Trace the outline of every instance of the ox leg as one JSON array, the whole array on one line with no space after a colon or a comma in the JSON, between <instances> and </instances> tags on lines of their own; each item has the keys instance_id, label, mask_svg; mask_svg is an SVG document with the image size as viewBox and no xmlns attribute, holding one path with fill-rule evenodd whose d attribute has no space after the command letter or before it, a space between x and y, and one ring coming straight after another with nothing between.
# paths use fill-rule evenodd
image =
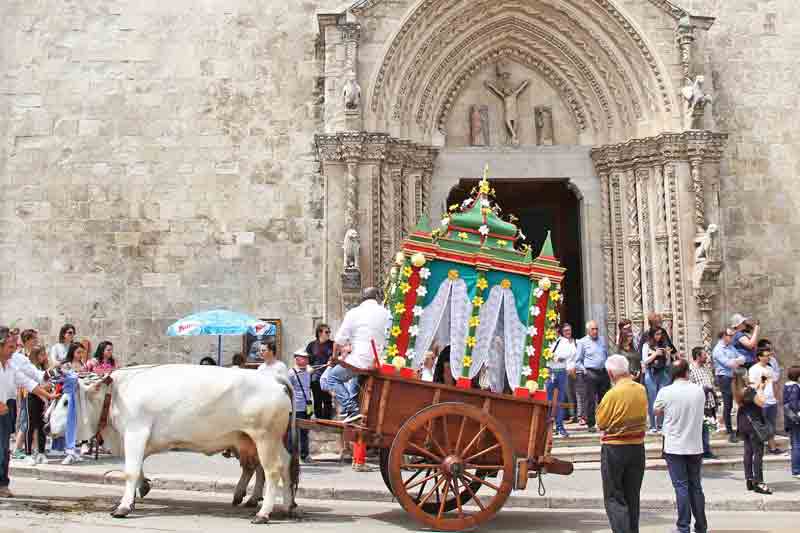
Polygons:
<instances>
[{"instance_id":1,"label":"ox leg","mask_svg":"<svg viewBox=\"0 0 800 533\"><path fill-rule=\"evenodd\" d=\"M299 463L294 464L298 458L291 455L284 449L280 449L281 460L280 465L280 475L283 491L283 500L287 510L288 517L293 518L299 516L297 509L297 505L295 501L295 485L296 477L299 476Z\"/></svg>"},{"instance_id":2,"label":"ox leg","mask_svg":"<svg viewBox=\"0 0 800 533\"><path fill-rule=\"evenodd\" d=\"M257 507L259 502L263 497L263 492L265 481L265 475L263 467L260 464L255 467L256 480L254 486L253 494L251 496L245 504L245 506L253 508Z\"/></svg>"},{"instance_id":3,"label":"ox leg","mask_svg":"<svg viewBox=\"0 0 800 533\"><path fill-rule=\"evenodd\" d=\"M121 518L126 516L130 513L134 506L136 490L139 484L144 458L146 444L149 437L149 431L144 431L135 432L126 432L124 437L125 453L125 472L126 480L124 493L119 505L111 514L114 518Z\"/></svg>"},{"instance_id":4,"label":"ox leg","mask_svg":"<svg viewBox=\"0 0 800 533\"><path fill-rule=\"evenodd\" d=\"M243 501L246 494L246 491L255 469L247 466L242 466L242 472L234 493L232 504L234 506L238 506Z\"/></svg>"},{"instance_id":5,"label":"ox leg","mask_svg":"<svg viewBox=\"0 0 800 533\"><path fill-rule=\"evenodd\" d=\"M255 524L261 524L268 523L270 514L274 508L275 498L274 476L266 474L274 469L271 468L264 468L265 479L262 505L252 522ZM282 445L281 441L273 442L275 439L265 438L262 434L259 439L254 439L256 443L259 458L262 468L266 465L275 465L280 458L278 451Z\"/></svg>"}]
</instances>

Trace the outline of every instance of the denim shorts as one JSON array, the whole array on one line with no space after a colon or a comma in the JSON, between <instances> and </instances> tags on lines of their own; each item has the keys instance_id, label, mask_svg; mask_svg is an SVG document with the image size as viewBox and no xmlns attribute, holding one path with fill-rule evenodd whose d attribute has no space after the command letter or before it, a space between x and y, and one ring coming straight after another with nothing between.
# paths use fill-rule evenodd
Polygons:
<instances>
[{"instance_id":1,"label":"denim shorts","mask_svg":"<svg viewBox=\"0 0 800 533\"><path fill-rule=\"evenodd\" d=\"M17 421L17 431L24 433L27 433L28 429L28 403L26 398L21 404L19 415Z\"/></svg>"},{"instance_id":2,"label":"denim shorts","mask_svg":"<svg viewBox=\"0 0 800 533\"><path fill-rule=\"evenodd\" d=\"M773 428L776 427L776 423L778 408L778 404L773 404L771 405L765 405L763 408L763 414L766 420L772 424Z\"/></svg>"}]
</instances>

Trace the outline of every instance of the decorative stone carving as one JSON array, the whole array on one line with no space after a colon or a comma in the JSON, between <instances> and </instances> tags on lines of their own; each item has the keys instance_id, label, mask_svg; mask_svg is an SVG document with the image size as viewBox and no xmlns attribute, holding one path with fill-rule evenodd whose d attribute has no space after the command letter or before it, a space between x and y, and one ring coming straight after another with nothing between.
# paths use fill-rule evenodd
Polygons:
<instances>
[{"instance_id":1,"label":"decorative stone carving","mask_svg":"<svg viewBox=\"0 0 800 533\"><path fill-rule=\"evenodd\" d=\"M343 247L344 255L343 264L344 270L359 270L359 263L360 245L358 232L353 228L351 228L346 231Z\"/></svg>"},{"instance_id":2,"label":"decorative stone carving","mask_svg":"<svg viewBox=\"0 0 800 533\"><path fill-rule=\"evenodd\" d=\"M555 144L552 106L537 106L534 111L537 136L537 144L541 146L550 146Z\"/></svg>"},{"instance_id":3,"label":"decorative stone carving","mask_svg":"<svg viewBox=\"0 0 800 533\"><path fill-rule=\"evenodd\" d=\"M689 130L698 129L702 129L702 120L705 106L712 101L711 95L706 93L704 87L704 76L698 74L693 81L687 77L685 81L689 82L681 90L683 96L686 103L685 116L685 129Z\"/></svg>"},{"instance_id":4,"label":"decorative stone carving","mask_svg":"<svg viewBox=\"0 0 800 533\"><path fill-rule=\"evenodd\" d=\"M490 146L489 132L488 106L484 105L472 105L469 118L470 128L470 146Z\"/></svg>"},{"instance_id":5,"label":"decorative stone carving","mask_svg":"<svg viewBox=\"0 0 800 533\"><path fill-rule=\"evenodd\" d=\"M689 78L691 70L691 55L692 45L694 41L694 27L691 21L691 18L687 13L680 18L676 32L680 55L683 74L684 78Z\"/></svg>"},{"instance_id":6,"label":"decorative stone carving","mask_svg":"<svg viewBox=\"0 0 800 533\"><path fill-rule=\"evenodd\" d=\"M718 227L714 224L710 224L705 232L694 240L696 246L694 258L693 285L697 289L706 284L710 283L715 286L719 280L719 276L721 269L721 265L716 252L717 248L715 236L718 232Z\"/></svg>"},{"instance_id":7,"label":"decorative stone carving","mask_svg":"<svg viewBox=\"0 0 800 533\"><path fill-rule=\"evenodd\" d=\"M356 112L360 110L361 102L361 88L352 72L351 72L344 86L343 91L345 110L349 112Z\"/></svg>"},{"instance_id":8,"label":"decorative stone carving","mask_svg":"<svg viewBox=\"0 0 800 533\"><path fill-rule=\"evenodd\" d=\"M711 350L713 339L713 331L711 321L713 308L712 301L716 291L705 289L699 289L695 291L695 300L701 315L701 338L705 350Z\"/></svg>"},{"instance_id":9,"label":"decorative stone carving","mask_svg":"<svg viewBox=\"0 0 800 533\"><path fill-rule=\"evenodd\" d=\"M639 228L638 205L634 174L631 170L626 176L626 200L628 219L628 243L631 259L631 278L632 314L629 318L633 321L634 331L638 334L642 329L644 316L642 290L641 267L641 245Z\"/></svg>"},{"instance_id":10,"label":"decorative stone carving","mask_svg":"<svg viewBox=\"0 0 800 533\"><path fill-rule=\"evenodd\" d=\"M605 172L600 174L601 190L602 240L604 275L605 296L608 310L606 321L606 328L607 338L611 339L615 338L617 317L616 312L613 261L613 246L611 235L610 198L609 174Z\"/></svg>"},{"instance_id":11,"label":"decorative stone carving","mask_svg":"<svg viewBox=\"0 0 800 533\"><path fill-rule=\"evenodd\" d=\"M618 318L627 317L626 306L625 276L623 229L622 203L620 187L620 173L613 173L611 180L611 203L613 215L612 224L614 269L614 285L616 296L616 303Z\"/></svg>"},{"instance_id":12,"label":"decorative stone carving","mask_svg":"<svg viewBox=\"0 0 800 533\"><path fill-rule=\"evenodd\" d=\"M496 67L496 71L498 80L497 85L490 82L485 82L487 88L503 101L504 122L509 134L508 144L515 146L519 146L519 140L518 131L519 125L518 98L528 85L531 80L525 80L514 89L511 84L511 73L503 69L502 63L498 62Z\"/></svg>"},{"instance_id":13,"label":"decorative stone carving","mask_svg":"<svg viewBox=\"0 0 800 533\"><path fill-rule=\"evenodd\" d=\"M643 285L646 289L643 299L644 314L655 309L655 301L653 275L654 271L650 235L651 225L649 203L649 190L648 185L650 173L650 169L646 167L637 169L635 172L640 223L640 232L642 256L642 271Z\"/></svg>"}]
</instances>

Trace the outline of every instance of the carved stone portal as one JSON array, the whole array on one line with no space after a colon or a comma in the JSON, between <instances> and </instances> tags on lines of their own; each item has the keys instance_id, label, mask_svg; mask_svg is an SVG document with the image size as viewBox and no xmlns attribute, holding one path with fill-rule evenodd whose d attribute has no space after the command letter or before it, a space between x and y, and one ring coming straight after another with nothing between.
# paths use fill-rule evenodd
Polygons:
<instances>
[{"instance_id":1,"label":"carved stone portal","mask_svg":"<svg viewBox=\"0 0 800 533\"><path fill-rule=\"evenodd\" d=\"M471 146L489 146L490 142L488 112L488 106L484 105L472 105L469 118L470 130L470 142Z\"/></svg>"},{"instance_id":2,"label":"carved stone portal","mask_svg":"<svg viewBox=\"0 0 800 533\"><path fill-rule=\"evenodd\" d=\"M519 146L519 120L518 105L517 101L519 96L529 84L530 80L524 80L515 90L511 85L511 73L505 69L503 63L497 62L496 69L498 81L496 85L487 81L486 86L489 90L501 99L503 103L504 117L504 121L509 135L508 144L515 146Z\"/></svg>"},{"instance_id":3,"label":"carved stone portal","mask_svg":"<svg viewBox=\"0 0 800 533\"><path fill-rule=\"evenodd\" d=\"M537 136L537 144L541 146L551 146L555 144L554 134L553 115L552 107L548 106L537 106L535 109L535 120Z\"/></svg>"}]
</instances>

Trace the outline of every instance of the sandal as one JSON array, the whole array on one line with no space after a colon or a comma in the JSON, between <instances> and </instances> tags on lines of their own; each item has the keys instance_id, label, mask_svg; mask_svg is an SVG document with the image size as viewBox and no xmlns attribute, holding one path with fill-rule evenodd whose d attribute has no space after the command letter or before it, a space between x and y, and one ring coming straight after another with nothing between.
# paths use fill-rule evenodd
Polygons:
<instances>
[{"instance_id":1,"label":"sandal","mask_svg":"<svg viewBox=\"0 0 800 533\"><path fill-rule=\"evenodd\" d=\"M754 485L753 491L760 494L770 495L773 493L765 483L761 482Z\"/></svg>"}]
</instances>

